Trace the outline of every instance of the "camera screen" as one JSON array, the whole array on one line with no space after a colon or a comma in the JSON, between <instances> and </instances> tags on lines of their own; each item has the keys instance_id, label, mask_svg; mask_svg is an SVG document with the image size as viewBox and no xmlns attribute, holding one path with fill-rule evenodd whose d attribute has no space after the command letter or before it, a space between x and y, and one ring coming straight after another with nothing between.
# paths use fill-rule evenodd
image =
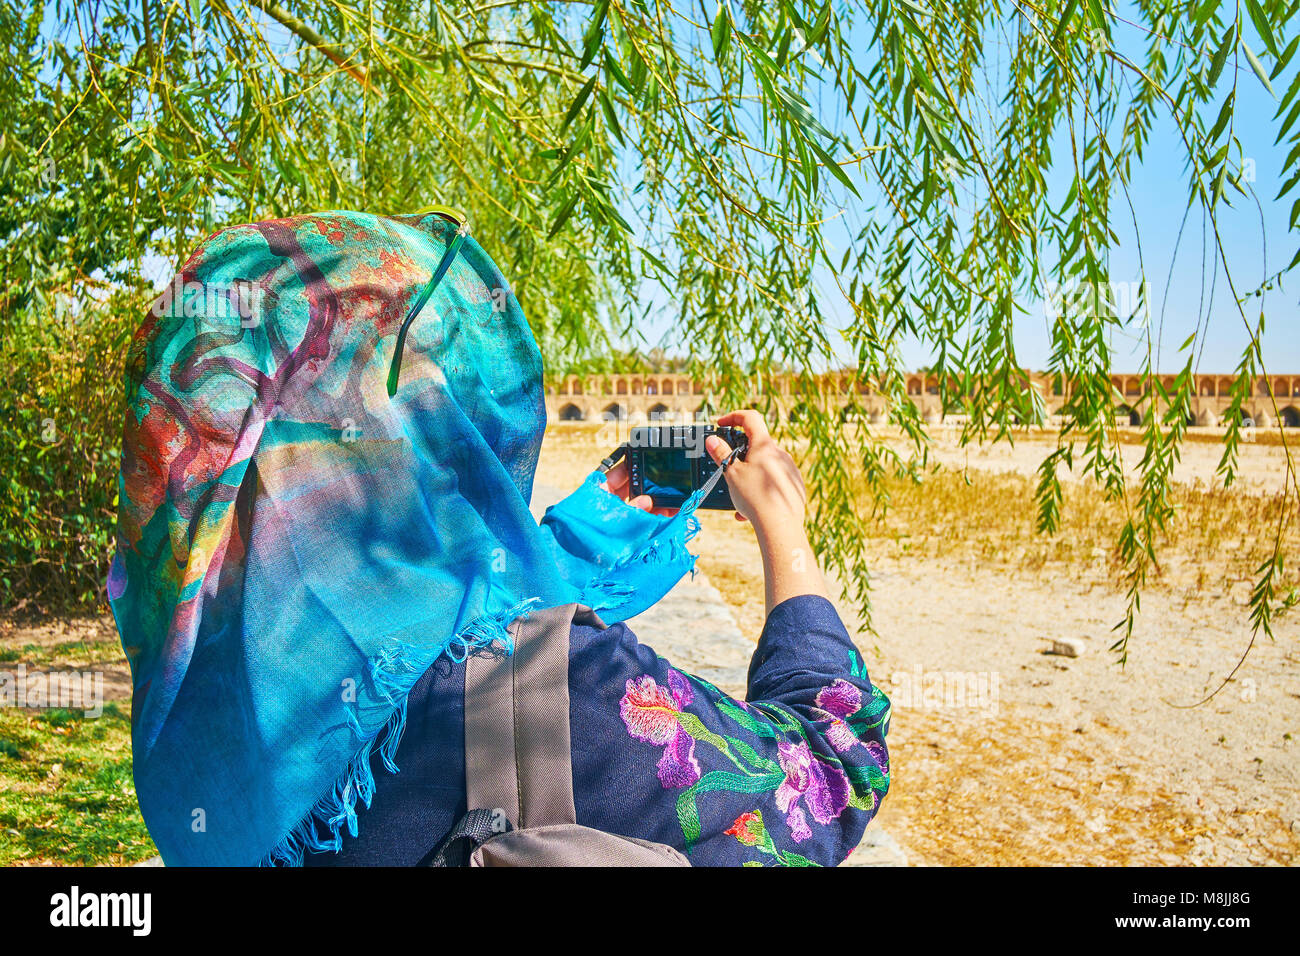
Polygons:
<instances>
[{"instance_id":1,"label":"camera screen","mask_svg":"<svg viewBox=\"0 0 1300 956\"><path fill-rule=\"evenodd\" d=\"M692 492L692 463L685 448L646 448L644 461L645 471L644 492L656 498L679 497L685 499Z\"/></svg>"}]
</instances>

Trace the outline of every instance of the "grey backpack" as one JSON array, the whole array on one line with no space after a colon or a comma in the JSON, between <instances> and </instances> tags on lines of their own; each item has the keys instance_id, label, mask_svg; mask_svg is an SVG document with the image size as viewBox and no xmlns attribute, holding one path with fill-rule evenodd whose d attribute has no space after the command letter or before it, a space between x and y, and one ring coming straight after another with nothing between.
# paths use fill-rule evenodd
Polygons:
<instances>
[{"instance_id":1,"label":"grey backpack","mask_svg":"<svg viewBox=\"0 0 1300 956\"><path fill-rule=\"evenodd\" d=\"M465 744L468 811L426 860L431 866L690 866L689 861L674 848L577 825L573 793L570 742L568 674L570 627L574 622L602 628L606 627L588 607L570 604L521 616L509 628L516 647L512 656L470 656L465 679Z\"/></svg>"}]
</instances>

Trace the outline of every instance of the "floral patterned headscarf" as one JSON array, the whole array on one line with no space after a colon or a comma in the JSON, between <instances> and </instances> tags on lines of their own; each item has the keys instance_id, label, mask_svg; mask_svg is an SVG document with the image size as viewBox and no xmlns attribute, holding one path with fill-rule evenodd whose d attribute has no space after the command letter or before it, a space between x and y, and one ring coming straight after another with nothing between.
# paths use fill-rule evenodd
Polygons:
<instances>
[{"instance_id":1,"label":"floral patterned headscarf","mask_svg":"<svg viewBox=\"0 0 1300 956\"><path fill-rule=\"evenodd\" d=\"M528 508L545 420L540 354L516 298L484 250L443 214L392 217L335 211L233 227L206 240L154 306L131 345L116 551L108 581L109 596L134 677L133 738L137 793L151 833L167 864L300 863L304 851L339 848L343 829L356 834L358 800L368 806L374 790L371 759L376 750L389 770L404 725L406 694L440 654L460 660L473 647L510 640L505 626L530 608L585 602L611 623L637 613L667 591L694 562L684 545L697 528L692 501L674 519L653 516L627 505L600 486L598 472L538 525Z\"/></svg>"}]
</instances>

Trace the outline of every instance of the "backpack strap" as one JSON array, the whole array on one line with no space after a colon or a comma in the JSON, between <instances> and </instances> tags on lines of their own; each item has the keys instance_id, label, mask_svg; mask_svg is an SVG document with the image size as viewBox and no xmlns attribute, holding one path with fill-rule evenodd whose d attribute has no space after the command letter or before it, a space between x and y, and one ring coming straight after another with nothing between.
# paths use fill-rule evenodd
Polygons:
<instances>
[{"instance_id":1,"label":"backpack strap","mask_svg":"<svg viewBox=\"0 0 1300 956\"><path fill-rule=\"evenodd\" d=\"M509 628L516 647L512 656L469 656L465 681L465 721L466 788L469 809L501 809L516 828L576 823L571 764L568 677L570 626L575 622L602 628L606 627L588 607L570 604L532 612L515 620Z\"/></svg>"}]
</instances>

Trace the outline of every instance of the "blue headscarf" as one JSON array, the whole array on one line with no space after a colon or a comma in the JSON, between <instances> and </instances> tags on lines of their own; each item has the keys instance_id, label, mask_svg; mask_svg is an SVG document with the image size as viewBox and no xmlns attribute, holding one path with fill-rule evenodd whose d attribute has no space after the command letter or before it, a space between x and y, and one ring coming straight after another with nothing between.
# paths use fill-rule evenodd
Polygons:
<instances>
[{"instance_id":1,"label":"blue headscarf","mask_svg":"<svg viewBox=\"0 0 1300 956\"><path fill-rule=\"evenodd\" d=\"M109 597L132 670L135 781L144 818L166 864L300 863L304 852L337 849L373 796L372 754L392 772L410 688L441 654L460 660L474 648L498 642L509 650L508 624L528 610L580 601L612 623L640 613L694 566L685 545L698 527L692 501L671 519L634 509L605 490L598 471L538 525L528 508L545 420L540 353L518 303L484 249L442 214L395 217L333 212L233 227L207 239L152 308L131 344L116 553L108 580Z\"/></svg>"}]
</instances>

